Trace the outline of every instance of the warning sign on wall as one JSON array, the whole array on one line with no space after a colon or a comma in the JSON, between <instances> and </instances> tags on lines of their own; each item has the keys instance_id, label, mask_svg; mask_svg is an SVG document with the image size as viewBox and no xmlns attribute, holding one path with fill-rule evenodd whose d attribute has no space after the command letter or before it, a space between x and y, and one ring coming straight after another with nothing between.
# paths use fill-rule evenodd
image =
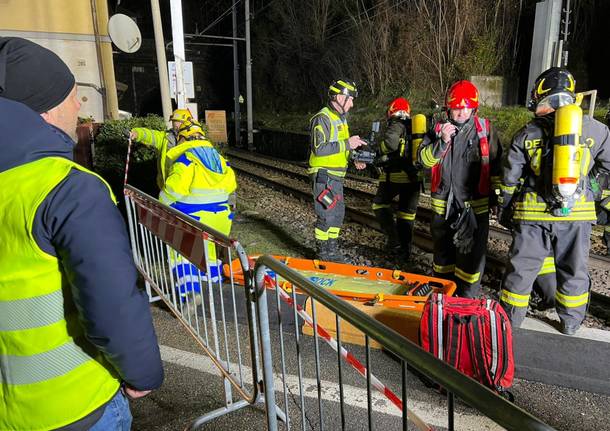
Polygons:
<instances>
[{"instance_id":1,"label":"warning sign on wall","mask_svg":"<svg viewBox=\"0 0 610 431\"><path fill-rule=\"evenodd\" d=\"M213 142L222 143L228 143L227 131L226 112L223 110L205 110L205 122L208 129L208 136Z\"/></svg>"}]
</instances>

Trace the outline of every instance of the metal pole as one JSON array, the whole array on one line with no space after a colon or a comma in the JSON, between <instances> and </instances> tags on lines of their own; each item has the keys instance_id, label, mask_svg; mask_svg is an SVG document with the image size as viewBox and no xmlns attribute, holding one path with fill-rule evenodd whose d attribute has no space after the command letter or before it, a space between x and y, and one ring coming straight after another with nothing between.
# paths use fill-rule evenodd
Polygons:
<instances>
[{"instance_id":1,"label":"metal pole","mask_svg":"<svg viewBox=\"0 0 610 431\"><path fill-rule=\"evenodd\" d=\"M247 113L248 143L248 149L253 151L253 125L252 92L252 78L251 74L252 70L251 59L251 48L250 25L250 0L245 0L245 26L246 48L246 91Z\"/></svg>"},{"instance_id":2,"label":"metal pole","mask_svg":"<svg viewBox=\"0 0 610 431\"><path fill-rule=\"evenodd\" d=\"M183 76L183 66L185 59L185 51L183 25L181 0L171 0L170 3L172 30L172 39L175 62L176 84L176 99L178 108L186 108L186 94Z\"/></svg>"},{"instance_id":3,"label":"metal pole","mask_svg":"<svg viewBox=\"0 0 610 431\"><path fill-rule=\"evenodd\" d=\"M241 117L239 99L239 65L237 35L237 12L236 3L233 3L232 10L233 44L234 88L234 122L235 144L236 147L240 147L241 141L241 136L240 132L241 128Z\"/></svg>"},{"instance_id":4,"label":"metal pole","mask_svg":"<svg viewBox=\"0 0 610 431\"><path fill-rule=\"evenodd\" d=\"M136 66L132 66L131 69L131 77L132 83L133 97L134 105L133 113L136 118L139 114L139 112L137 98L136 84L135 77L135 70Z\"/></svg>"},{"instance_id":5,"label":"metal pole","mask_svg":"<svg viewBox=\"0 0 610 431\"><path fill-rule=\"evenodd\" d=\"M568 52L565 48L566 43L567 44L569 32L569 24L571 23L570 14L571 16L570 4L570 0L566 0L566 6L564 10L565 14L564 23L563 21L564 27L562 33L563 33L562 48L562 56L561 61L559 65L567 68L568 60Z\"/></svg>"},{"instance_id":6,"label":"metal pole","mask_svg":"<svg viewBox=\"0 0 610 431\"><path fill-rule=\"evenodd\" d=\"M169 81L163 31L159 4L159 0L151 0L151 4L156 54L158 71L163 113L163 117L168 128L170 125L169 119L171 115L172 108L169 87Z\"/></svg>"}]
</instances>

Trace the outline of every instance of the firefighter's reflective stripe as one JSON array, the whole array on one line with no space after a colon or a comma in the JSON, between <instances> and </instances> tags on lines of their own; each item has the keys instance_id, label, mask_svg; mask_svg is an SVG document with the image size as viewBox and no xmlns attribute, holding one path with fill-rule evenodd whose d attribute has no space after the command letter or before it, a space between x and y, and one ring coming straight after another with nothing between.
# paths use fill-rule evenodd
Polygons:
<instances>
[{"instance_id":1,"label":"firefighter's reflective stripe","mask_svg":"<svg viewBox=\"0 0 610 431\"><path fill-rule=\"evenodd\" d=\"M470 201L466 201L474 210L476 215L477 214L483 214L488 212L489 210L489 197L479 199Z\"/></svg>"},{"instance_id":2,"label":"firefighter's reflective stripe","mask_svg":"<svg viewBox=\"0 0 610 431\"><path fill-rule=\"evenodd\" d=\"M328 238L331 239L337 239L339 235L340 231L340 228L338 227L330 227L328 230Z\"/></svg>"},{"instance_id":3,"label":"firefighter's reflective stripe","mask_svg":"<svg viewBox=\"0 0 610 431\"><path fill-rule=\"evenodd\" d=\"M500 190L509 194L514 194L515 190L516 190L517 186L508 186L502 183L500 185Z\"/></svg>"},{"instance_id":4,"label":"firefighter's reflective stripe","mask_svg":"<svg viewBox=\"0 0 610 431\"><path fill-rule=\"evenodd\" d=\"M490 179L492 189L496 190L497 189L501 189L501 177L499 176L491 176Z\"/></svg>"},{"instance_id":5,"label":"firefighter's reflective stripe","mask_svg":"<svg viewBox=\"0 0 610 431\"><path fill-rule=\"evenodd\" d=\"M396 214L397 218L400 219L408 221L412 221L415 220L416 213L410 213L401 211L397 211Z\"/></svg>"},{"instance_id":6,"label":"firefighter's reflective stripe","mask_svg":"<svg viewBox=\"0 0 610 431\"><path fill-rule=\"evenodd\" d=\"M489 197L466 201L474 210L476 214L486 214L489 210ZM440 199L435 198L431 198L431 206L434 213L445 216L447 204L447 201Z\"/></svg>"},{"instance_id":7,"label":"firefighter's reflective stripe","mask_svg":"<svg viewBox=\"0 0 610 431\"><path fill-rule=\"evenodd\" d=\"M324 231L317 228L315 228L315 239L317 240L326 241L329 239L329 235L328 231Z\"/></svg>"},{"instance_id":8,"label":"firefighter's reflective stripe","mask_svg":"<svg viewBox=\"0 0 610 431\"><path fill-rule=\"evenodd\" d=\"M570 296L572 295L567 295L556 292L555 298L557 302L561 304L567 308L573 308L580 307L587 304L589 296L589 293L587 292L580 295Z\"/></svg>"},{"instance_id":9,"label":"firefighter's reflective stripe","mask_svg":"<svg viewBox=\"0 0 610 431\"><path fill-rule=\"evenodd\" d=\"M454 272L455 268L455 264L445 265L438 265L440 264L433 263L433 268L434 272L443 274L452 273Z\"/></svg>"},{"instance_id":10,"label":"firefighter's reflective stripe","mask_svg":"<svg viewBox=\"0 0 610 431\"><path fill-rule=\"evenodd\" d=\"M544 275L552 273L555 273L555 267L554 258L553 256L549 256L544 259L541 269L538 274L539 275Z\"/></svg>"},{"instance_id":11,"label":"firefighter's reflective stripe","mask_svg":"<svg viewBox=\"0 0 610 431\"><path fill-rule=\"evenodd\" d=\"M445 215L446 211L447 202L446 201L441 199L431 198L431 206L433 211L437 214L441 215Z\"/></svg>"},{"instance_id":12,"label":"firefighter's reflective stripe","mask_svg":"<svg viewBox=\"0 0 610 431\"><path fill-rule=\"evenodd\" d=\"M420 152L420 156L422 163L426 168L430 168L437 164L440 160L440 158L435 158L433 154L432 147L432 145L431 145L424 147Z\"/></svg>"},{"instance_id":13,"label":"firefighter's reflective stripe","mask_svg":"<svg viewBox=\"0 0 610 431\"><path fill-rule=\"evenodd\" d=\"M476 283L479 279L481 275L481 273L480 272L474 273L469 273L457 267L455 269L455 276L460 279L468 283L472 284Z\"/></svg>"},{"instance_id":14,"label":"firefighter's reflective stripe","mask_svg":"<svg viewBox=\"0 0 610 431\"><path fill-rule=\"evenodd\" d=\"M402 184L406 184L411 182L406 172L402 171L398 172L395 172L385 173L385 180L394 183Z\"/></svg>"},{"instance_id":15,"label":"firefighter's reflective stripe","mask_svg":"<svg viewBox=\"0 0 610 431\"><path fill-rule=\"evenodd\" d=\"M374 210L386 208L390 208L392 206L389 204L381 204L373 203L371 207L373 211Z\"/></svg>"},{"instance_id":16,"label":"firefighter's reflective stripe","mask_svg":"<svg viewBox=\"0 0 610 431\"><path fill-rule=\"evenodd\" d=\"M528 294L524 295L513 293L507 290L503 289L502 288L500 300L508 304L512 305L516 307L527 307L529 303L529 299L530 295Z\"/></svg>"},{"instance_id":17,"label":"firefighter's reflective stripe","mask_svg":"<svg viewBox=\"0 0 610 431\"><path fill-rule=\"evenodd\" d=\"M595 221L597 218L595 210L595 205L593 201L587 201L584 195L579 200L575 202L572 211L569 215L562 217L554 217L549 211L549 207L544 201L540 200L538 194L534 192L525 193L521 201L516 203L513 219L517 221Z\"/></svg>"},{"instance_id":18,"label":"firefighter's reflective stripe","mask_svg":"<svg viewBox=\"0 0 610 431\"><path fill-rule=\"evenodd\" d=\"M0 331L15 331L46 326L62 321L64 318L64 299L61 289L47 294L30 298L18 299L10 301L0 301L0 315L2 318L0 321ZM32 310L38 310L33 314Z\"/></svg>"},{"instance_id":19,"label":"firefighter's reflective stripe","mask_svg":"<svg viewBox=\"0 0 610 431\"><path fill-rule=\"evenodd\" d=\"M600 204L602 208L603 208L610 211L610 190L605 189L602 191L601 202Z\"/></svg>"},{"instance_id":20,"label":"firefighter's reflective stripe","mask_svg":"<svg viewBox=\"0 0 610 431\"><path fill-rule=\"evenodd\" d=\"M327 106L316 114L316 116L324 116L328 119L330 126L330 135L326 137L320 125L315 126L313 131L314 135L314 140L313 144L316 149L323 144L318 142L315 137L316 131L321 133L326 138L326 142L339 142L339 150L337 153L321 156L316 155L313 148L310 155L308 173L311 174L317 173L319 169L323 168L327 170L330 175L344 177L346 173L349 156L349 149L345 146L350 136L347 121L331 110Z\"/></svg>"}]
</instances>

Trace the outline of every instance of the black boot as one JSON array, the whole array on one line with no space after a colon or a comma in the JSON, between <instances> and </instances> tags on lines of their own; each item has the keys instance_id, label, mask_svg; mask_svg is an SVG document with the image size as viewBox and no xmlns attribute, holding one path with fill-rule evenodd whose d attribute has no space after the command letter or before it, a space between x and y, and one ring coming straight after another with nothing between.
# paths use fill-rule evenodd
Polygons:
<instances>
[{"instance_id":1,"label":"black boot","mask_svg":"<svg viewBox=\"0 0 610 431\"><path fill-rule=\"evenodd\" d=\"M316 258L319 260L326 261L331 261L331 254L329 240L316 240L316 244L317 252Z\"/></svg>"},{"instance_id":2,"label":"black boot","mask_svg":"<svg viewBox=\"0 0 610 431\"><path fill-rule=\"evenodd\" d=\"M326 242L328 243L330 255L328 260L337 263L346 263L346 260L339 247L338 240L339 239L330 239Z\"/></svg>"},{"instance_id":3,"label":"black boot","mask_svg":"<svg viewBox=\"0 0 610 431\"><path fill-rule=\"evenodd\" d=\"M385 234L387 238L385 246L385 250L388 252L394 252L398 251L400 247L400 243L393 214L390 208L380 208L374 210L375 215L378 222L382 230Z\"/></svg>"},{"instance_id":4,"label":"black boot","mask_svg":"<svg viewBox=\"0 0 610 431\"><path fill-rule=\"evenodd\" d=\"M397 223L397 231L400 244L401 257L406 261L410 258L411 254L412 246L414 223L412 222L400 219L399 219Z\"/></svg>"}]
</instances>

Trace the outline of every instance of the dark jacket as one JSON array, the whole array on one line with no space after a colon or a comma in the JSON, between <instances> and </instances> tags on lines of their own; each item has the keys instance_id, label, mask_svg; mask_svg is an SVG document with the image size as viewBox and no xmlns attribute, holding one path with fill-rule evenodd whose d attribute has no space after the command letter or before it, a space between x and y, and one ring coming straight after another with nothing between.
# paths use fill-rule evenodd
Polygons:
<instances>
[{"instance_id":1,"label":"dark jacket","mask_svg":"<svg viewBox=\"0 0 610 431\"><path fill-rule=\"evenodd\" d=\"M432 168L436 163L441 163L441 180L437 191L431 194L432 200L447 202L451 190L452 202L448 204L462 208L466 201L472 202L477 201L474 205L478 213L486 212L488 206L486 200L495 197L494 188L499 185L501 166L502 149L494 129L491 125L488 131L490 175L491 187L490 196L482 196L478 190L481 173L481 154L479 142L473 116L463 125L452 139L449 147L442 140L433 127L425 136L418 153L418 161L426 168ZM442 214L441 202L437 202L439 206L434 208L437 213Z\"/></svg>"},{"instance_id":2,"label":"dark jacket","mask_svg":"<svg viewBox=\"0 0 610 431\"><path fill-rule=\"evenodd\" d=\"M413 160L412 153L411 124L411 119L402 120L398 118L390 118L387 122L380 145L381 153L387 156L387 161L381 165L385 173L395 173L404 172L407 174L402 182L417 182L422 180L419 176L419 171L414 164L417 160ZM389 180L392 176L384 176L385 180Z\"/></svg>"},{"instance_id":3,"label":"dark jacket","mask_svg":"<svg viewBox=\"0 0 610 431\"><path fill-rule=\"evenodd\" d=\"M41 249L59 259L88 340L101 351L122 379L137 390L157 389L163 381L163 369L158 345L147 298L136 286L137 277L124 220L110 197L108 187L94 175L74 169L42 202L36 214L32 229L35 241ZM5 121L0 122L0 136L4 136L0 156L0 172L49 156L71 159L75 143L62 131L48 124L36 113L20 103L9 101L0 97L0 115Z\"/></svg>"},{"instance_id":4,"label":"dark jacket","mask_svg":"<svg viewBox=\"0 0 610 431\"><path fill-rule=\"evenodd\" d=\"M588 182L588 175L595 165L603 172L610 172L610 132L604 124L586 115L583 116L580 144L583 150L581 179L582 197L576 202L570 215L561 217L553 217L550 211L554 204L552 186L554 114L535 118L516 133L508 150L503 164L502 197L501 201L504 208L514 205L514 221L526 223L580 221L587 222L596 221L593 192Z\"/></svg>"}]
</instances>

